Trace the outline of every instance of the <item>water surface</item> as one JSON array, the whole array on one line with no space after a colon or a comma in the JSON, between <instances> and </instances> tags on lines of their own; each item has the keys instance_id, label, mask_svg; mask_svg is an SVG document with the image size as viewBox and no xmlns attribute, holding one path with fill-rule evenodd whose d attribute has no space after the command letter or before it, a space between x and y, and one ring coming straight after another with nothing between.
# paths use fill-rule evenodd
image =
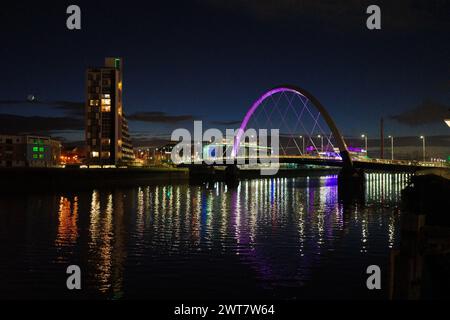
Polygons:
<instances>
[{"instance_id":1,"label":"water surface","mask_svg":"<svg viewBox=\"0 0 450 320\"><path fill-rule=\"evenodd\" d=\"M176 185L159 185L82 191L4 195L0 197L0 298L74 298L207 299L242 298L247 299L268 298L272 299L363 298L384 299L388 294L387 285L390 251L398 246L400 211L399 207L400 193L408 177L404 175L384 174L373 174L368 177L364 203L349 205L339 203L336 176L268 179L242 181L238 188L229 188L221 183L204 186ZM379 265L383 272L383 291L369 292L366 287L366 267L374 264ZM77 293L66 290L66 268L70 265L79 265L82 271L82 290Z\"/></svg>"}]
</instances>

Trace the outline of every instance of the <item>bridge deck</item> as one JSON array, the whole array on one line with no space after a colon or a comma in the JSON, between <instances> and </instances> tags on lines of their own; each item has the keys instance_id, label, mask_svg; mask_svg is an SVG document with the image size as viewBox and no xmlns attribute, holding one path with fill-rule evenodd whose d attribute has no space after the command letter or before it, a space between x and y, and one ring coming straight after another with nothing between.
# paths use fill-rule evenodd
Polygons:
<instances>
[{"instance_id":1,"label":"bridge deck","mask_svg":"<svg viewBox=\"0 0 450 320\"><path fill-rule=\"evenodd\" d=\"M294 164L313 165L333 167L343 167L343 161L339 159L333 158L298 156L281 156L276 158L265 157L257 158L245 158L223 159L215 159L215 163L213 164L204 161L192 164L187 163L180 166L185 167L189 167L193 165L226 166L233 165L240 165L252 163L262 163L277 162L281 164ZM358 159L353 159L353 166L358 169L380 171L413 172L427 168L441 168L450 170L450 166L440 163L420 162L414 161L394 160L370 159L364 160Z\"/></svg>"}]
</instances>

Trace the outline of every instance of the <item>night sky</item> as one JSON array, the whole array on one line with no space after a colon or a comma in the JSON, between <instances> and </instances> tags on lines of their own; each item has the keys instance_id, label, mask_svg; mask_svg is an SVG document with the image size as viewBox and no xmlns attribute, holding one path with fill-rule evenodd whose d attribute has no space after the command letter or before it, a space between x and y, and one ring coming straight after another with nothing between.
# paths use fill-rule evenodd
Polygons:
<instances>
[{"instance_id":1,"label":"night sky","mask_svg":"<svg viewBox=\"0 0 450 320\"><path fill-rule=\"evenodd\" d=\"M390 1L326 1L250 0L152 1L65 1L17 3L11 1L2 3L0 14L0 48L2 83L0 87L0 132L37 132L73 140L83 140L83 110L85 69L90 66L102 65L105 56L118 56L124 58L124 109L130 121L130 130L136 141L166 138L175 128L189 127L193 119L204 120L207 126L236 128L251 104L266 90L280 84L290 83L304 88L313 93L328 109L345 136L365 134L378 135L380 117L385 117L387 132L397 135L449 135L449 129L442 120L450 111L450 1ZM371 4L380 4L382 11L382 30L370 31L366 28L366 7ZM71 4L80 5L82 12L82 31L71 31L66 28L66 7ZM28 95L35 95L38 100L33 103L26 102Z\"/></svg>"}]
</instances>

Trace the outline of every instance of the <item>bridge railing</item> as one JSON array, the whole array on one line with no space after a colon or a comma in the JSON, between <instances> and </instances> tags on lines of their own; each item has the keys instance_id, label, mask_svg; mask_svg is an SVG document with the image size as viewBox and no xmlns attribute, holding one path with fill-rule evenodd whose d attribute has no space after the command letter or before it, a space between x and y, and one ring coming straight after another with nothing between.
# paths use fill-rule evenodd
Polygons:
<instances>
[{"instance_id":1,"label":"bridge railing","mask_svg":"<svg viewBox=\"0 0 450 320\"><path fill-rule=\"evenodd\" d=\"M242 156L238 157L211 158L203 159L194 159L184 162L186 164L190 164L198 162L202 163L209 160L210 162L217 161L216 165L225 164L247 164L247 162L258 160L266 160L265 163L269 160L276 161L285 162L290 159L295 160L302 160L325 161L340 162L343 160L339 157L333 157L310 155L289 155L273 156L261 155L263 156L251 157ZM416 161L412 160L395 160L371 158L360 158L356 157L352 160L361 163L365 163L380 164L401 166L418 167L443 168L450 168L449 163Z\"/></svg>"},{"instance_id":2,"label":"bridge railing","mask_svg":"<svg viewBox=\"0 0 450 320\"><path fill-rule=\"evenodd\" d=\"M398 165L411 166L433 167L443 167L441 168L449 167L449 163L435 162L429 162L410 160L394 160L382 159L372 158L369 158L365 159L358 159L359 162L375 163L386 164Z\"/></svg>"}]
</instances>

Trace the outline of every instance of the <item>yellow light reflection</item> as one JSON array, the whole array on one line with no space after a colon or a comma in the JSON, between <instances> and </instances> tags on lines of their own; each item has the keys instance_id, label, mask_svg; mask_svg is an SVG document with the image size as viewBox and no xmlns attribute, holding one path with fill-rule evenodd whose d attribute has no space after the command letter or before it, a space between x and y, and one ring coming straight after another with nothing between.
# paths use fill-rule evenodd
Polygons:
<instances>
[{"instance_id":1,"label":"yellow light reflection","mask_svg":"<svg viewBox=\"0 0 450 320\"><path fill-rule=\"evenodd\" d=\"M75 244L78 238L78 230L77 226L78 216L78 197L74 197L73 202L72 202L67 198L61 196L58 214L58 229L55 244L57 247L71 245Z\"/></svg>"}]
</instances>

